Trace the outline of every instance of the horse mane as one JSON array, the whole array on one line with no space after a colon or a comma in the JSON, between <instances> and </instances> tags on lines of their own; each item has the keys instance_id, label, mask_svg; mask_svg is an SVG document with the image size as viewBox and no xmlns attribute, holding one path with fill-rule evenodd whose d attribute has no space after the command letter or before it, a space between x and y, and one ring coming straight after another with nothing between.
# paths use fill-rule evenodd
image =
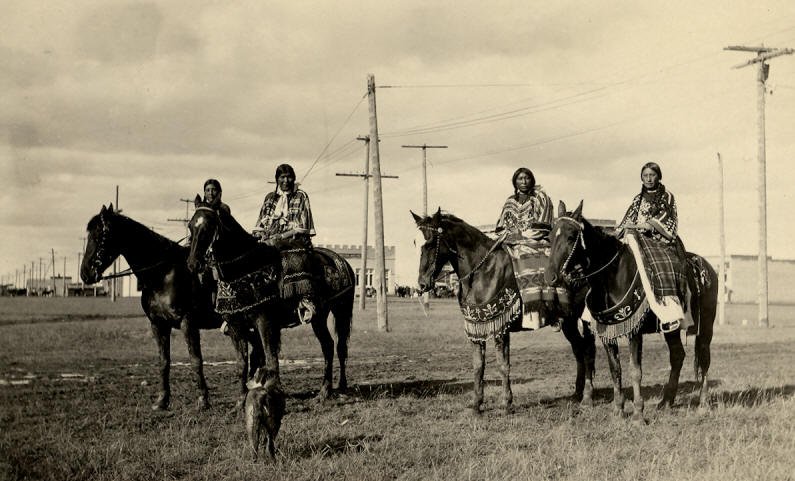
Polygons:
<instances>
[{"instance_id":1,"label":"horse mane","mask_svg":"<svg viewBox=\"0 0 795 481\"><path fill-rule=\"evenodd\" d=\"M185 247L174 241L158 233L133 219L122 214L116 213L109 210L107 214L111 219L119 221L125 226L133 229L146 235L153 242L158 245L161 251L184 251ZM103 214L98 214L91 218L87 225L87 230L92 231L101 227L102 220L99 217Z\"/></svg>"},{"instance_id":2,"label":"horse mane","mask_svg":"<svg viewBox=\"0 0 795 481\"><path fill-rule=\"evenodd\" d=\"M458 240L464 241L469 245L474 245L479 242L493 243L494 241L479 229L469 224L465 221L459 218L453 214L448 212L441 212L440 224L447 224L448 226L459 227L460 232L463 234Z\"/></svg>"}]
</instances>

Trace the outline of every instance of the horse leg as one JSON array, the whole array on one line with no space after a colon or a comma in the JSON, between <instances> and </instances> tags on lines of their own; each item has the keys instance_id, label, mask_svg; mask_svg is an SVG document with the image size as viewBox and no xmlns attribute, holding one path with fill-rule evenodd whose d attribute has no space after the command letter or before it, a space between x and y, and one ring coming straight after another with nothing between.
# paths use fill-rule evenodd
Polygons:
<instances>
[{"instance_id":1,"label":"horse leg","mask_svg":"<svg viewBox=\"0 0 795 481\"><path fill-rule=\"evenodd\" d=\"M324 359L324 372L320 390L316 397L317 401L323 401L329 398L332 390L334 352L334 341L328 329L327 324L328 310L324 309L317 313L313 318L311 323L314 334L320 343Z\"/></svg>"},{"instance_id":2,"label":"horse leg","mask_svg":"<svg viewBox=\"0 0 795 481\"><path fill-rule=\"evenodd\" d=\"M352 320L353 298L351 297L350 302L346 302L342 305L338 305L332 308L332 312L334 317L334 323L337 339L336 349L339 366L339 374L338 391L344 393L347 389L346 363L348 355L348 342L350 338Z\"/></svg>"},{"instance_id":3,"label":"horse leg","mask_svg":"<svg viewBox=\"0 0 795 481\"><path fill-rule=\"evenodd\" d=\"M209 392L205 376L203 370L203 360L200 341L200 334L198 329L193 327L193 323L190 319L186 318L181 321L181 327L188 349L191 364L197 386L200 391L200 396L197 402L198 409L205 409L209 408Z\"/></svg>"},{"instance_id":4,"label":"horse leg","mask_svg":"<svg viewBox=\"0 0 795 481\"><path fill-rule=\"evenodd\" d=\"M630 345L630 360L632 368L632 376L633 398L634 409L632 417L633 422L637 424L646 424L643 416L644 402L641 391L642 371L642 334L636 333L630 337L629 343Z\"/></svg>"},{"instance_id":5,"label":"horse leg","mask_svg":"<svg viewBox=\"0 0 795 481\"><path fill-rule=\"evenodd\" d=\"M474 382L473 387L474 397L472 409L474 413L480 415L483 411L483 403L484 389L483 382L485 366L485 353L486 345L485 341L473 341L473 358Z\"/></svg>"},{"instance_id":6,"label":"horse leg","mask_svg":"<svg viewBox=\"0 0 795 481\"><path fill-rule=\"evenodd\" d=\"M577 372L575 386L575 392L573 396L574 401L580 402L584 407L592 407L593 403L593 377L595 352L595 338L589 328L584 328L584 334L582 337L578 330L577 325L579 318L570 318L563 321L562 326L562 330L566 338L570 343L577 365Z\"/></svg>"},{"instance_id":7,"label":"horse leg","mask_svg":"<svg viewBox=\"0 0 795 481\"><path fill-rule=\"evenodd\" d=\"M624 403L624 397L622 389L622 374L618 346L617 342L613 344L603 341L603 345L607 356L608 364L613 384L613 413L618 416L623 415Z\"/></svg>"},{"instance_id":8,"label":"horse leg","mask_svg":"<svg viewBox=\"0 0 795 481\"><path fill-rule=\"evenodd\" d=\"M712 336L712 327L710 324L708 333L703 328L701 333L696 337L695 344L695 359L694 361L697 381L700 385L699 404L699 411L703 412L709 409L709 399L708 372L711 361L710 345Z\"/></svg>"},{"instance_id":9,"label":"horse leg","mask_svg":"<svg viewBox=\"0 0 795 481\"><path fill-rule=\"evenodd\" d=\"M250 389L264 386L266 382L271 379L275 379L279 388L281 388L280 381L278 353L280 349L280 340L281 330L278 318L262 312L257 315L254 322L263 351L264 363L257 370L247 386Z\"/></svg>"},{"instance_id":10,"label":"horse leg","mask_svg":"<svg viewBox=\"0 0 795 481\"><path fill-rule=\"evenodd\" d=\"M665 333L665 339L669 349L669 359L671 368L668 381L664 388L662 399L656 408L663 409L672 407L677 393L680 374L685 356L685 351L681 341L680 330Z\"/></svg>"},{"instance_id":11,"label":"horse leg","mask_svg":"<svg viewBox=\"0 0 795 481\"><path fill-rule=\"evenodd\" d=\"M170 353L170 343L171 327L167 322L160 320L156 321L152 321L150 326L159 351L159 367L161 382L160 391L157 402L152 407L153 410L167 410L170 403L170 364L171 360Z\"/></svg>"},{"instance_id":12,"label":"horse leg","mask_svg":"<svg viewBox=\"0 0 795 481\"><path fill-rule=\"evenodd\" d=\"M513 408L512 404L513 400L510 377L510 333L506 332L503 336L495 336L495 342L496 352L500 374L502 379L503 395L503 407L507 414L513 413Z\"/></svg>"},{"instance_id":13,"label":"horse leg","mask_svg":"<svg viewBox=\"0 0 795 481\"><path fill-rule=\"evenodd\" d=\"M230 339L238 355L237 363L238 369L238 376L240 387L240 396L235 406L235 411L239 411L243 409L246 396L248 390L246 385L249 375L250 360L248 350L248 343L245 337L245 333L241 331L237 324L228 322Z\"/></svg>"}]
</instances>

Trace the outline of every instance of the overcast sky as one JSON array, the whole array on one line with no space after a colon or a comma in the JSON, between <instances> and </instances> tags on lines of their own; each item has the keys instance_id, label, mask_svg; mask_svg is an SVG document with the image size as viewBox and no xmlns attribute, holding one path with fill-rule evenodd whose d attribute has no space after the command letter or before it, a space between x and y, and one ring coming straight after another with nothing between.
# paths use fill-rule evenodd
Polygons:
<instances>
[{"instance_id":1,"label":"overcast sky","mask_svg":"<svg viewBox=\"0 0 795 481\"><path fill-rule=\"evenodd\" d=\"M355 136L369 133L365 76L375 74L377 92L382 173L400 176L383 181L386 243L398 246L398 282L415 284L414 226L409 210L422 211L421 150L401 149L401 144L449 145L449 149L428 150L429 209L440 207L475 225L495 223L516 167L530 167L554 201L585 202L585 216L618 220L640 187L639 170L647 160L661 164L664 184L676 195L680 216L680 233L688 249L707 255L719 254L717 151L725 161L727 252L757 254L757 117L756 68L731 69L755 54L722 50L729 45L795 47L795 1L546 2L534 1L474 2L227 2L9 1L0 2L0 172L5 182L0 194L0 271L6 280L55 248L56 270L74 276L87 221L114 197L117 184L123 213L178 241L184 234L183 225L166 219L185 217L187 207L179 198L192 198L209 176L221 180L224 199L243 226L253 226L277 164L291 162L311 200L319 243L357 244L361 242L362 179L334 175L363 170L365 149ZM766 100L768 253L777 258L795 258L791 209L795 151L795 54L772 59Z\"/></svg>"}]
</instances>

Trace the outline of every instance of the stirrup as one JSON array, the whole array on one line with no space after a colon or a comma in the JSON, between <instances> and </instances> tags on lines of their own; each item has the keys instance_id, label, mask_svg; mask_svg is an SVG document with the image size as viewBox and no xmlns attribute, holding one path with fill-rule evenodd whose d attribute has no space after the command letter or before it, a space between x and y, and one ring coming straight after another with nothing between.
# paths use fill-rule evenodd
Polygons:
<instances>
[{"instance_id":1,"label":"stirrup","mask_svg":"<svg viewBox=\"0 0 795 481\"><path fill-rule=\"evenodd\" d=\"M669 322L660 322L660 330L664 333L669 333L678 330L680 327L680 321L679 319Z\"/></svg>"},{"instance_id":2,"label":"stirrup","mask_svg":"<svg viewBox=\"0 0 795 481\"><path fill-rule=\"evenodd\" d=\"M309 299L305 297L300 300L297 309L298 316L301 321L305 324L310 322L314 316L316 311L314 303Z\"/></svg>"}]
</instances>

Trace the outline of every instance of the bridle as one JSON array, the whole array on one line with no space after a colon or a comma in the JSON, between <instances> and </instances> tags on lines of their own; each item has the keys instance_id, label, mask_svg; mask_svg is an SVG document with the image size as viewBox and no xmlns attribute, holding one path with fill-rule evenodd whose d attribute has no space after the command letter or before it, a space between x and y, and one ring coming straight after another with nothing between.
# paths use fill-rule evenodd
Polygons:
<instances>
[{"instance_id":1,"label":"bridle","mask_svg":"<svg viewBox=\"0 0 795 481\"><path fill-rule=\"evenodd\" d=\"M435 242L435 247L433 251L433 263L432 263L434 271L436 270L443 234L444 230L440 227L435 227L424 225L417 227L422 231L430 234L431 237L430 241ZM458 255L458 252L450 246L446 239L444 239L445 246L454 254ZM434 287L430 285L425 290L430 290ZM434 281L438 280L438 277L434 279Z\"/></svg>"},{"instance_id":2,"label":"bridle","mask_svg":"<svg viewBox=\"0 0 795 481\"><path fill-rule=\"evenodd\" d=\"M209 207L203 206L199 206L194 209L197 211L208 211L212 213L216 218L218 225L214 230L213 237L208 244L207 248L204 254L204 257L206 260L211 258L212 254L212 247L219 235L219 231L222 226L222 222L220 217L215 209Z\"/></svg>"},{"instance_id":3,"label":"bridle","mask_svg":"<svg viewBox=\"0 0 795 481\"><path fill-rule=\"evenodd\" d=\"M460 257L458 251L449 244L446 238L443 238L444 229L440 226L435 228L431 226L418 226L421 231L431 233L431 236L435 237L435 244L433 263L435 269L437 264L441 243L443 241L450 252ZM463 276L459 277L459 284L461 284L464 280L469 278L471 282L471 276L484 264L487 259L501 243L501 240L498 240L471 270L471 271Z\"/></svg>"},{"instance_id":4,"label":"bridle","mask_svg":"<svg viewBox=\"0 0 795 481\"><path fill-rule=\"evenodd\" d=\"M103 214L99 216L101 224L101 229L97 239L95 253L92 259L92 266L96 269L97 273L101 273L103 270L104 258L107 242L110 235L110 228Z\"/></svg>"},{"instance_id":5,"label":"bridle","mask_svg":"<svg viewBox=\"0 0 795 481\"><path fill-rule=\"evenodd\" d=\"M578 236L571 248L567 257L560 269L561 275L571 283L588 279L603 271L617 259L621 250L617 250L616 254L604 265L597 269L591 272L575 278L571 274L567 273L567 268L577 250L578 245L581 245L584 252L586 248L584 237L584 224L580 221L568 216L560 216L557 221L566 221L575 224L578 230Z\"/></svg>"}]
</instances>

